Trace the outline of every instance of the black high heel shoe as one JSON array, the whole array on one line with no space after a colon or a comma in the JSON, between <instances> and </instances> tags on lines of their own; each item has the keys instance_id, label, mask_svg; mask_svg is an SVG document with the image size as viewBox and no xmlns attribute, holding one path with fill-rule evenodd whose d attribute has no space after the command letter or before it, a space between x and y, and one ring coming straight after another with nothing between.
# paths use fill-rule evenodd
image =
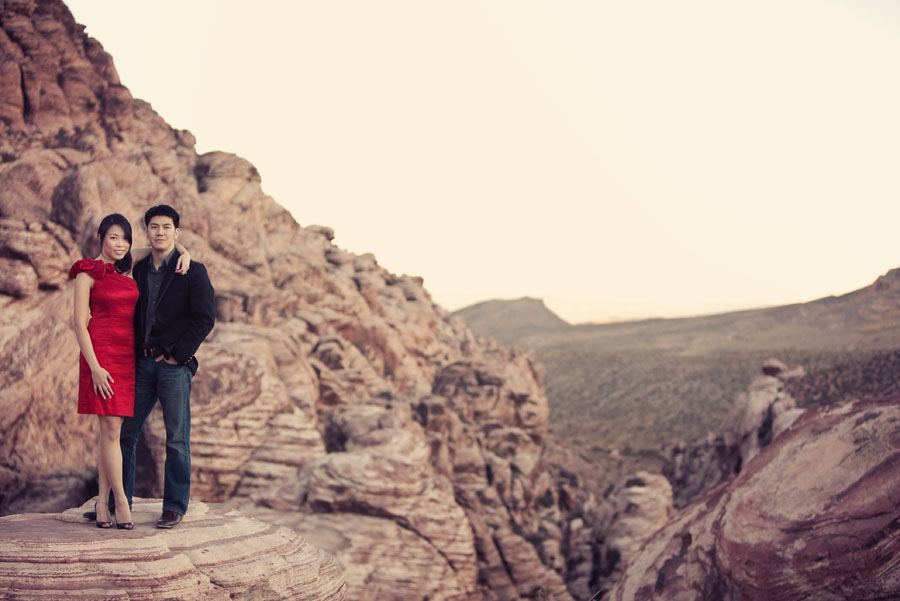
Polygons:
<instances>
[{"instance_id":1,"label":"black high heel shoe","mask_svg":"<svg viewBox=\"0 0 900 601\"><path fill-rule=\"evenodd\" d=\"M132 521L125 523L119 522L118 518L116 518L116 528L118 529L129 530L133 530L134 528L134 522Z\"/></svg>"},{"instance_id":2,"label":"black high heel shoe","mask_svg":"<svg viewBox=\"0 0 900 601\"><path fill-rule=\"evenodd\" d=\"M112 524L112 521L101 521L98 519L96 519L97 507L97 503L95 500L95 523L98 528L107 529L111 528Z\"/></svg>"}]
</instances>

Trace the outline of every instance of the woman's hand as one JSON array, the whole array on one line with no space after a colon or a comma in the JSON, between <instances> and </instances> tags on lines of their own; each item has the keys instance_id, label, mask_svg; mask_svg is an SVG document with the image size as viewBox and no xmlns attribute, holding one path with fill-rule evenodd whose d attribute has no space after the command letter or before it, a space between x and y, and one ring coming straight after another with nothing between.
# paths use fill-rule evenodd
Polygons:
<instances>
[{"instance_id":1,"label":"woman's hand","mask_svg":"<svg viewBox=\"0 0 900 601\"><path fill-rule=\"evenodd\" d=\"M113 396L113 390L111 386L114 380L107 370L99 366L96 369L92 370L92 380L94 393L107 400Z\"/></svg>"},{"instance_id":2,"label":"woman's hand","mask_svg":"<svg viewBox=\"0 0 900 601\"><path fill-rule=\"evenodd\" d=\"M190 266L191 260L190 254L186 250L179 255L176 265L176 273L184 275L188 272Z\"/></svg>"}]
</instances>

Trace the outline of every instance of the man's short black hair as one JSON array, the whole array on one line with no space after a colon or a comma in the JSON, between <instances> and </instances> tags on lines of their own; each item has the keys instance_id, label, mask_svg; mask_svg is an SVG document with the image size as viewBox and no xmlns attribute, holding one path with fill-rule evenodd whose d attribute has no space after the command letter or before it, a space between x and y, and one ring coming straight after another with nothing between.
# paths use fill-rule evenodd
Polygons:
<instances>
[{"instance_id":1,"label":"man's short black hair","mask_svg":"<svg viewBox=\"0 0 900 601\"><path fill-rule=\"evenodd\" d=\"M154 206L147 210L144 217L145 226L148 226L151 219L156 216L167 216L171 218L175 228L179 228L179 224L180 218L178 212L172 207L168 205L162 204L160 205Z\"/></svg>"}]
</instances>

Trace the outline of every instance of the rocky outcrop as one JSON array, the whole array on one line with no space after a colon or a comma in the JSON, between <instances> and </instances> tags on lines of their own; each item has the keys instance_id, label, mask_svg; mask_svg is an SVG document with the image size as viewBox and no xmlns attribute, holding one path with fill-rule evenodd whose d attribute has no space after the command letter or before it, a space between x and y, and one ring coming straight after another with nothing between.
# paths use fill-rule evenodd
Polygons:
<instances>
[{"instance_id":1,"label":"rocky outcrop","mask_svg":"<svg viewBox=\"0 0 900 601\"><path fill-rule=\"evenodd\" d=\"M757 601L891 599L900 597L900 489L900 397L886 397L860 400L807 411L791 427L758 453L734 479L695 500L644 545L613 589L605 600L703 601L730 598Z\"/></svg>"},{"instance_id":2,"label":"rocky outcrop","mask_svg":"<svg viewBox=\"0 0 900 601\"><path fill-rule=\"evenodd\" d=\"M239 490L234 503L253 503L277 510L323 513L335 522L332 527L361 523L362 529L341 528L341 547L325 547L347 566L373 556L370 549L395 544L401 539L374 541L368 537L378 523L392 533L398 525L417 538L417 546L431 550L418 560L399 563L389 571L409 587L420 590L421 598L435 596L431 578L436 573L443 573L440 597L455 598L448 591L460 591L464 598L517 599L543 589L549 598L569 599L562 575L547 568L529 537L546 521L557 523L563 519L554 482L542 465L540 440L547 434L546 407L533 376L522 378L515 364L528 358L504 349L499 355L510 362L508 380L488 370L488 365L457 362L438 372L434 391L413 404L385 395L364 401L336 397L337 409L327 414L323 428L326 452L265 489ZM373 566L363 565L348 572L348 583L367 582ZM306 520L299 516L288 520L294 526ZM345 359L332 355L330 361L342 365ZM389 587L390 578L382 574L379 578ZM358 515L381 518L359 521ZM382 564L397 553L378 560Z\"/></svg>"},{"instance_id":3,"label":"rocky outcrop","mask_svg":"<svg viewBox=\"0 0 900 601\"><path fill-rule=\"evenodd\" d=\"M730 411L715 434L711 434L704 440L691 445L680 442L673 443L664 452L667 459L662 471L672 484L675 507L682 507L698 495L739 473L746 464L777 436L791 425L804 410L797 407L794 398L785 391L785 383L804 376L804 370L799 367L790 368L779 360L771 359L763 364L762 373L752 383L748 391L739 395Z\"/></svg>"},{"instance_id":4,"label":"rocky outcrop","mask_svg":"<svg viewBox=\"0 0 900 601\"><path fill-rule=\"evenodd\" d=\"M607 554L614 553L618 560L618 569L611 578L616 578L622 566L630 562L644 542L665 525L674 513L671 488L667 480L661 475L644 472L638 472L619 486L611 496L615 512L606 531L606 540L605 547Z\"/></svg>"},{"instance_id":5,"label":"rocky outcrop","mask_svg":"<svg viewBox=\"0 0 900 601\"><path fill-rule=\"evenodd\" d=\"M310 514L279 511L251 505L251 510L263 520L292 528L310 542L334 555L341 565L348 582L363 583L351 587L354 601L378 601L384 599L428 599L436 601L458 601L479 597L466 592L460 583L454 569L441 555L440 549L414 532L391 519L354 513Z\"/></svg>"},{"instance_id":6,"label":"rocky outcrop","mask_svg":"<svg viewBox=\"0 0 900 601\"><path fill-rule=\"evenodd\" d=\"M343 601L346 586L335 560L290 529L264 523L221 506L193 503L181 526L173 530L159 530L153 526L163 507L161 501L136 499L133 509L134 531L98 529L81 515L91 504L59 514L21 514L0 518L0 597L23 600L84 599L140 599L148 601L209 601L254 600Z\"/></svg>"},{"instance_id":7,"label":"rocky outcrop","mask_svg":"<svg viewBox=\"0 0 900 601\"><path fill-rule=\"evenodd\" d=\"M668 482L662 475L639 472L617 483L597 504L584 504L591 509L570 519L562 538L569 590L579 599L593 599L612 585L621 576L623 567L637 552L641 545L664 525L673 514L672 491ZM542 549L557 550L554 538L549 537Z\"/></svg>"},{"instance_id":8,"label":"rocky outcrop","mask_svg":"<svg viewBox=\"0 0 900 601\"><path fill-rule=\"evenodd\" d=\"M541 531L566 532L572 513L588 511L550 474L546 457L548 418L540 371L531 356L476 337L467 326L433 303L419 277L389 273L369 254L357 256L335 246L329 227L301 225L262 190L260 173L247 161L222 151L197 156L190 132L173 130L145 102L132 98L117 76L111 57L75 23L63 3L52 0L0 0L0 188L0 363L0 488L22 490L52 471L91 467L95 460L96 420L75 414L78 348L71 328L72 290L64 274L73 260L98 252L93 236L103 214L122 212L135 226L135 245L145 245L140 219L147 206L169 202L182 213L180 239L207 268L216 290L217 325L198 353L200 369L192 384L192 498L281 514L298 529L306 522L342 535L325 539L346 572L349 597L393 599L435 598L509 600L543 594L549 599L568 601L565 560L539 541ZM158 413L146 425L138 457L139 494L160 495L164 434Z\"/></svg>"}]
</instances>

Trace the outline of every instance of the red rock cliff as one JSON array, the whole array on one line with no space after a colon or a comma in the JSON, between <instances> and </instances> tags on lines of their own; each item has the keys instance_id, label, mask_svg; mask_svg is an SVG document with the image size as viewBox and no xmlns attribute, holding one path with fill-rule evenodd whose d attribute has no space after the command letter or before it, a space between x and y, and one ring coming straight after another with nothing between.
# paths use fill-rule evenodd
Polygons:
<instances>
[{"instance_id":1,"label":"red rock cliff","mask_svg":"<svg viewBox=\"0 0 900 601\"><path fill-rule=\"evenodd\" d=\"M0 488L7 489L41 475L94 464L94 421L75 413L78 348L71 328L72 290L65 274L73 260L98 252L92 239L101 217L113 211L125 214L135 227L135 244L145 243L139 221L147 206L170 203L182 213L181 241L206 265L217 292L218 324L198 354L201 366L194 382L192 440L195 498L273 511L335 554L345 569L350 599L517 599L541 593L549 599L570 600L563 578L566 562L540 555L528 538L551 530L560 549L567 526L558 488L546 469L547 408L539 370L530 356L482 340L432 302L420 278L390 274L370 255L355 256L333 245L328 227L302 227L262 189L256 168L236 155L218 152L197 156L190 132L172 130L148 103L133 98L119 80L111 57L77 25L63 3L55 0L0 0L0 363ZM153 489L154 460L163 450L156 416L145 430L150 459L143 483Z\"/></svg>"}]
</instances>

